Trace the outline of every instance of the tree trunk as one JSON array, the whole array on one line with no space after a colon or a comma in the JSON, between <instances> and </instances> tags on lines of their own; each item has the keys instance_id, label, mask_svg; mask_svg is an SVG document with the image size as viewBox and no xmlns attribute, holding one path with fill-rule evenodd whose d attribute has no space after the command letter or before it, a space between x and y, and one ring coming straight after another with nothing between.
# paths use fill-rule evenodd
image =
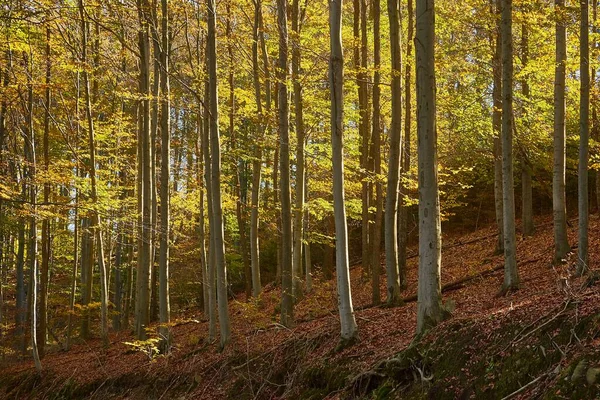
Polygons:
<instances>
[{"instance_id":1,"label":"tree trunk","mask_svg":"<svg viewBox=\"0 0 600 400\"><path fill-rule=\"evenodd\" d=\"M161 0L162 26L161 57L160 62L162 67L160 76L161 84L161 147L160 202L160 244L159 267L159 319L160 325L159 334L163 342L162 348L163 352L168 350L171 340L169 327L170 319L169 274L170 200L169 190L170 168L170 84L169 80L170 44L169 40L170 30L167 0Z\"/></svg>"},{"instance_id":2,"label":"tree trunk","mask_svg":"<svg viewBox=\"0 0 600 400\"><path fill-rule=\"evenodd\" d=\"M416 37L415 42L417 74L417 114L419 197L419 265L418 290L417 333L422 333L431 326L439 323L442 319L440 272L441 268L441 233L439 195L438 191L436 111L434 44L434 29L435 25L434 0L416 0Z\"/></svg>"},{"instance_id":3,"label":"tree trunk","mask_svg":"<svg viewBox=\"0 0 600 400\"><path fill-rule=\"evenodd\" d=\"M50 220L46 216L42 222L42 236L41 240L42 250L42 255L40 275L40 298L39 313L38 348L40 359L44 359L47 333L47 317L48 285L51 243ZM46 79L44 117L43 146L44 172L48 176L50 164L49 153L49 137L50 121L51 91L50 87L51 79L50 29L46 28L46 44L45 48L46 64ZM50 182L46 177L44 184L43 195L44 203L48 204L50 196Z\"/></svg>"},{"instance_id":4,"label":"tree trunk","mask_svg":"<svg viewBox=\"0 0 600 400\"><path fill-rule=\"evenodd\" d=\"M408 20L408 28L406 44L406 50L405 83L404 87L405 93L405 119L403 143L401 156L402 172L402 178L407 180L410 176L411 150L410 144L412 111L411 100L411 77L412 65L408 62L411 60L412 50L414 23L413 0L408 0L407 8ZM407 263L408 230L408 206L405 205L404 198L409 195L409 184L400 179L400 194L398 202L399 207L398 226L398 265L400 290L407 289Z\"/></svg>"},{"instance_id":5,"label":"tree trunk","mask_svg":"<svg viewBox=\"0 0 600 400\"><path fill-rule=\"evenodd\" d=\"M282 289L281 324L289 328L293 323L293 311L294 305L293 288L292 253L292 229L291 206L290 179L289 123L289 115L288 94L286 82L288 75L288 53L287 0L277 0L277 15L279 34L279 50L278 69L279 73L278 86L278 113L280 144L280 158L279 162L280 176L281 220L282 231L281 247Z\"/></svg>"},{"instance_id":6,"label":"tree trunk","mask_svg":"<svg viewBox=\"0 0 600 400\"><path fill-rule=\"evenodd\" d=\"M589 7L588 0L581 0L580 47L580 132L579 158L578 191L578 254L577 274L580 275L586 272L588 268L588 251L589 241L588 237L589 223L588 173L589 141L589 113L590 91L589 50Z\"/></svg>"},{"instance_id":7,"label":"tree trunk","mask_svg":"<svg viewBox=\"0 0 600 400\"><path fill-rule=\"evenodd\" d=\"M503 204L504 251L505 273L502 291L514 290L518 289L520 284L516 258L515 208L514 193L513 166L513 60L512 27L512 0L502 0L502 18L501 22L502 42L502 146Z\"/></svg>"},{"instance_id":8,"label":"tree trunk","mask_svg":"<svg viewBox=\"0 0 600 400\"><path fill-rule=\"evenodd\" d=\"M266 127L262 122L264 118L262 104L261 88L259 74L258 48L259 42L259 31L262 9L262 4L260 0L255 1L255 10L253 30L252 60L253 64L253 76L257 114L260 119L257 124L258 133L254 151L254 159L252 165L253 172L252 179L251 206L250 237L250 248L252 279L252 293L255 298L261 293L259 239L258 235L259 225L260 188L262 168L262 156L263 150L262 143L264 139ZM268 62L265 66L266 70L265 73L268 74Z\"/></svg>"},{"instance_id":9,"label":"tree trunk","mask_svg":"<svg viewBox=\"0 0 600 400\"><path fill-rule=\"evenodd\" d=\"M141 102L141 117L139 134L140 150L138 155L141 175L138 179L141 183L141 201L138 206L141 214L141 241L138 251L138 262L136 300L136 335L141 341L146 339L146 328L149 324L151 271L152 256L151 252L152 248L151 244L152 236L151 228L152 224L152 193L151 170L151 128L150 99L151 95L150 82L150 53L149 18L146 13L149 9L148 0L138 0L138 9L140 28L138 34L140 57L139 91L143 98Z\"/></svg>"},{"instance_id":10,"label":"tree trunk","mask_svg":"<svg viewBox=\"0 0 600 400\"><path fill-rule=\"evenodd\" d=\"M104 257L103 237L101 226L101 219L96 208L92 213L92 229L95 236L98 254L98 265L100 272L101 296L101 334L104 346L108 347L108 297L107 272ZM90 89L90 83L88 71L84 68L82 73L84 82L84 92L89 145L89 170L91 181L91 197L92 203L96 206L98 202L96 164L95 158L96 154L96 147L91 98ZM85 19L85 13L83 0L79 1L82 30L82 62L85 66L87 62L87 23ZM87 279L91 279L91 275Z\"/></svg>"},{"instance_id":11,"label":"tree trunk","mask_svg":"<svg viewBox=\"0 0 600 400\"><path fill-rule=\"evenodd\" d=\"M342 0L332 0L329 5L330 49L331 50L329 72L331 108L332 153L333 175L333 185L336 249L336 270L338 297L338 303L341 326L341 340L340 345L345 346L356 340L358 332L353 309L351 292L348 251L348 240L344 192L343 124L343 64L342 33Z\"/></svg>"},{"instance_id":12,"label":"tree trunk","mask_svg":"<svg viewBox=\"0 0 600 400\"><path fill-rule=\"evenodd\" d=\"M501 8L501 0L495 0L495 7L493 3L491 7L496 20L495 35L491 38L494 48L494 55L492 60L493 74L493 109L492 120L494 136L493 141L494 169L494 187L495 209L496 221L498 229L498 240L496 248L496 253L503 253L504 249L503 202L502 175L502 146L501 141L502 119L502 51L500 30Z\"/></svg>"},{"instance_id":13,"label":"tree trunk","mask_svg":"<svg viewBox=\"0 0 600 400\"><path fill-rule=\"evenodd\" d=\"M398 262L397 217L400 161L402 134L402 103L401 70L402 62L401 45L401 30L398 0L388 0L388 11L390 22L390 42L392 78L391 82L392 100L392 122L389 130L390 146L387 182L385 212L385 244L387 287L387 304L396 305L401 301Z\"/></svg>"},{"instance_id":14,"label":"tree trunk","mask_svg":"<svg viewBox=\"0 0 600 400\"><path fill-rule=\"evenodd\" d=\"M553 208L554 230L555 251L553 263L562 263L570 249L567 236L565 186L566 160L566 132L565 115L566 111L565 88L565 75L567 55L566 46L565 0L555 0L556 28L556 59L554 91L554 134L553 143L554 147L553 182Z\"/></svg>"},{"instance_id":15,"label":"tree trunk","mask_svg":"<svg viewBox=\"0 0 600 400\"><path fill-rule=\"evenodd\" d=\"M230 340L231 332L228 309L227 284L227 273L226 269L222 202L220 189L221 179L221 164L220 141L218 118L218 94L217 71L216 42L216 13L215 0L207 0L208 12L208 38L207 42L208 56L209 98L210 110L210 136L212 199L212 208L214 227L212 234L214 238L214 258L217 275L217 290L220 333L220 344L222 349Z\"/></svg>"},{"instance_id":16,"label":"tree trunk","mask_svg":"<svg viewBox=\"0 0 600 400\"><path fill-rule=\"evenodd\" d=\"M304 156L305 134L303 110L302 86L300 80L301 67L300 38L300 34L302 22L301 20L300 0L293 0L292 7L292 29L293 33L292 40L292 75L295 117L296 145L296 176L295 187L296 191L294 217L294 244L292 270L293 276L293 297L297 303L302 297L302 258L303 224L303 213L305 193L305 163Z\"/></svg>"},{"instance_id":17,"label":"tree trunk","mask_svg":"<svg viewBox=\"0 0 600 400\"><path fill-rule=\"evenodd\" d=\"M377 305L381 303L380 285L380 251L381 233L383 213L383 186L379 177L381 173L381 146L380 93L381 44L380 31L380 0L373 0L372 5L373 9L374 63L374 77L373 92L372 96L373 100L373 120L371 144L371 158L373 161L373 173L376 178L375 183L375 201L376 209L373 227L370 237L371 241L371 261L372 293L372 304Z\"/></svg>"}]
</instances>

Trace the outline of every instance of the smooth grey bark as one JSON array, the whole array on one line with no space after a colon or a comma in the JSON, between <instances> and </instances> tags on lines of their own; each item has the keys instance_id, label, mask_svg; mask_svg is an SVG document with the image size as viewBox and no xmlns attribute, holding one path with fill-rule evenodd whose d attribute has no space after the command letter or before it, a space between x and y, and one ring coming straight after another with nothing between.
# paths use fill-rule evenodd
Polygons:
<instances>
[{"instance_id":1,"label":"smooth grey bark","mask_svg":"<svg viewBox=\"0 0 600 400\"><path fill-rule=\"evenodd\" d=\"M288 76L288 39L287 12L288 4L287 0L277 0L277 16L279 36L278 81L278 115L280 142L279 166L280 172L281 224L282 229L281 240L282 295L281 312L281 324L288 327L293 324L294 299L293 292L292 249L292 226L290 180L289 117L288 91L286 83Z\"/></svg>"},{"instance_id":2,"label":"smooth grey bark","mask_svg":"<svg viewBox=\"0 0 600 400\"><path fill-rule=\"evenodd\" d=\"M293 278L293 293L294 299L297 303L302 297L302 273L303 247L302 245L304 228L303 225L303 212L305 197L305 161L304 157L305 137L305 130L304 125L302 87L300 80L301 67L300 36L302 22L301 17L300 0L293 0L292 5L292 74L294 103L296 142L296 167L295 194L293 252L292 268Z\"/></svg>"},{"instance_id":3,"label":"smooth grey bark","mask_svg":"<svg viewBox=\"0 0 600 400\"><path fill-rule=\"evenodd\" d=\"M216 41L216 9L215 0L207 0L208 25L207 48L208 76L209 80L210 132L211 171L212 207L214 227L211 236L214 236L214 257L217 279L217 294L220 334L220 345L223 349L231 339L231 331L228 308L227 285L227 273L225 261L225 253L224 234L222 202L220 186L221 182L221 162L220 139L218 119L218 93L217 70Z\"/></svg>"},{"instance_id":4,"label":"smooth grey bark","mask_svg":"<svg viewBox=\"0 0 600 400\"><path fill-rule=\"evenodd\" d=\"M332 149L334 214L335 224L336 250L336 274L338 297L338 304L341 327L341 346L349 345L358 338L358 330L353 309L351 292L348 249L348 237L345 205L344 182L343 115L343 65L344 61L342 43L342 0L332 0L329 5L330 49L329 82L330 80Z\"/></svg>"},{"instance_id":5,"label":"smooth grey bark","mask_svg":"<svg viewBox=\"0 0 600 400\"><path fill-rule=\"evenodd\" d=\"M578 177L578 253L577 274L580 275L586 272L588 268L588 255L589 239L588 235L589 227L588 167L589 147L589 113L590 93L589 48L589 5L588 0L580 0L581 11L580 32L580 118L579 127L580 133Z\"/></svg>"},{"instance_id":6,"label":"smooth grey bark","mask_svg":"<svg viewBox=\"0 0 600 400\"><path fill-rule=\"evenodd\" d=\"M396 305L401 301L398 262L397 218L400 164L402 135L402 89L401 78L402 56L400 43L401 39L401 30L398 0L388 0L388 12L390 23L390 40L392 76L391 80L392 102L392 121L389 130L390 144L384 221L385 227L385 250L387 285L387 304Z\"/></svg>"},{"instance_id":7,"label":"smooth grey bark","mask_svg":"<svg viewBox=\"0 0 600 400\"><path fill-rule=\"evenodd\" d=\"M161 71L160 77L161 93L160 105L161 121L161 162L160 185L160 242L159 265L159 320L160 324L159 333L163 342L163 349L168 351L171 341L169 325L170 321L169 272L170 203L169 183L170 177L170 130L171 126L170 111L170 83L169 79L170 45L169 39L170 35L168 0L161 0L161 11L162 15L161 22L161 51L160 55Z\"/></svg>"},{"instance_id":8,"label":"smooth grey bark","mask_svg":"<svg viewBox=\"0 0 600 400\"><path fill-rule=\"evenodd\" d=\"M380 110L381 104L381 90L380 86L381 76L380 70L381 64L380 9L380 0L372 0L374 49L373 51L374 59L374 78L372 98L373 100L373 108L371 148L371 157L373 164L373 172L376 177L375 186L375 206L376 208L374 222L370 233L371 245L371 266L372 304L377 305L381 303L380 285L380 257L381 233L383 214L383 185L379 177L381 173L381 114Z\"/></svg>"},{"instance_id":9,"label":"smooth grey bark","mask_svg":"<svg viewBox=\"0 0 600 400\"><path fill-rule=\"evenodd\" d=\"M553 263L559 263L563 261L570 250L567 235L565 184L566 164L566 126L565 119L566 109L565 86L566 64L567 58L566 43L565 0L555 0L556 28L556 58L555 67L554 100L553 169L553 210L554 232L555 249Z\"/></svg>"},{"instance_id":10,"label":"smooth grey bark","mask_svg":"<svg viewBox=\"0 0 600 400\"><path fill-rule=\"evenodd\" d=\"M512 8L512 0L502 0L501 36L502 40L502 130L501 134L502 142L503 208L504 248L504 280L502 291L515 290L519 288L520 283L516 259L516 240L515 217L514 185L513 170L513 69Z\"/></svg>"},{"instance_id":11,"label":"smooth grey bark","mask_svg":"<svg viewBox=\"0 0 600 400\"><path fill-rule=\"evenodd\" d=\"M417 323L417 334L422 333L431 326L440 322L444 318L441 300L441 238L440 209L438 188L436 110L435 66L434 54L435 24L434 0L416 0L416 35L415 40L416 68L418 159L419 215L419 257Z\"/></svg>"},{"instance_id":12,"label":"smooth grey bark","mask_svg":"<svg viewBox=\"0 0 600 400\"><path fill-rule=\"evenodd\" d=\"M529 159L526 149L522 147L521 152L521 170L522 192L522 232L524 236L532 236L534 232L533 211L532 180L532 174L533 168ZM527 68L529 61L529 36L528 21L522 22L522 35L521 39L522 55L521 53L522 68ZM521 84L523 96L526 102L530 101L530 89L527 75L523 74ZM524 113L526 128L528 131L529 126L527 117L528 109L525 108Z\"/></svg>"}]
</instances>

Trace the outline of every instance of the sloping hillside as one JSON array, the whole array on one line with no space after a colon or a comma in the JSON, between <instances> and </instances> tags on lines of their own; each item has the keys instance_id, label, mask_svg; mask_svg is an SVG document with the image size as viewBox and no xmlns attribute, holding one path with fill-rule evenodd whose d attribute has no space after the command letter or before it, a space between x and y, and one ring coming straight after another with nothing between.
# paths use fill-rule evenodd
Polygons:
<instances>
[{"instance_id":1,"label":"sloping hillside","mask_svg":"<svg viewBox=\"0 0 600 400\"><path fill-rule=\"evenodd\" d=\"M405 294L406 304L398 308L370 307L370 285L362 280L359 266L352 269L352 287L360 336L359 343L340 352L335 351L339 328L336 310L335 282L317 279L314 291L297 304L296 325L292 330L278 325L278 288L268 287L258 301L245 302L242 298L231 302L234 332L234 342L221 353L216 344L206 344L207 325L196 309L174 320L174 346L169 356L157 356L141 342L138 349L127 343L134 341L129 334L112 335L109 349L104 351L99 340L76 344L68 353L53 348L43 361L44 374L38 377L31 361L5 360L0 377L0 398L52 398L144 399L193 398L201 399L340 398L502 398L511 394L515 397L590 398L600 395L600 286L587 277L571 279L576 255L571 255L565 266L551 266L553 242L550 219L537 221L537 235L518 242L518 259L523 289L503 297L497 296L502 280L501 257L494 254L495 237L492 227L465 236L445 238L442 277L445 288L444 299L454 309L452 317L422 338L415 340L416 308L415 300L417 257L410 257L409 289ZM599 269L600 227L598 216L590 220L590 257L592 270ZM569 234L571 244L577 243L575 220Z\"/></svg>"}]
</instances>

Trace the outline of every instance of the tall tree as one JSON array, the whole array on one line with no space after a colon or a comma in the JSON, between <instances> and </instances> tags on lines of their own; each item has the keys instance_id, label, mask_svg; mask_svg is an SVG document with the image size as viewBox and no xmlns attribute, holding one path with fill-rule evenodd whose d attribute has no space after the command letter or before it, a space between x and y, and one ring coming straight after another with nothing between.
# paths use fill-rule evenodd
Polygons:
<instances>
[{"instance_id":1,"label":"tall tree","mask_svg":"<svg viewBox=\"0 0 600 400\"><path fill-rule=\"evenodd\" d=\"M209 86L210 124L211 179L212 199L212 208L214 228L212 232L214 236L214 258L217 275L217 296L220 332L220 344L222 348L229 342L231 335L228 307L227 286L227 273L225 261L225 251L223 217L222 200L220 187L221 183L221 163L220 138L218 120L218 93L217 70L216 41L216 9L215 0L207 0L208 25L207 54Z\"/></svg>"},{"instance_id":2,"label":"tall tree","mask_svg":"<svg viewBox=\"0 0 600 400\"><path fill-rule=\"evenodd\" d=\"M375 183L375 217L372 225L370 234L371 242L371 266L372 288L372 303L376 305L381 302L380 293L380 253L381 231L383 215L383 186L379 177L381 173L381 114L380 110L381 104L381 91L380 87L381 75L380 71L381 63L380 11L380 0L373 0L372 6L373 10L374 66L375 70L374 75L372 100L373 98L373 120L371 146L371 157L373 165L373 173L376 178Z\"/></svg>"},{"instance_id":3,"label":"tall tree","mask_svg":"<svg viewBox=\"0 0 600 400\"><path fill-rule=\"evenodd\" d=\"M513 160L513 55L512 32L512 0L502 0L502 16L501 25L502 47L502 130L501 134L502 140L503 210L504 245L504 255L505 269L503 291L519 289L519 277L516 260L515 206L514 195Z\"/></svg>"},{"instance_id":4,"label":"tall tree","mask_svg":"<svg viewBox=\"0 0 600 400\"><path fill-rule=\"evenodd\" d=\"M160 77L161 89L161 150L160 215L160 244L159 267L159 311L160 331L161 338L167 343L162 349L167 349L170 342L169 324L170 320L169 275L169 242L170 232L169 228L170 216L170 198L169 194L170 164L170 128L171 124L170 117L170 83L169 78L170 44L169 40L170 32L168 0L161 0L161 27L162 31L161 40L161 51L160 55L161 71Z\"/></svg>"},{"instance_id":5,"label":"tall tree","mask_svg":"<svg viewBox=\"0 0 600 400\"><path fill-rule=\"evenodd\" d=\"M300 81L301 65L301 46L300 39L302 11L300 5L300 0L293 0L292 5L292 72L294 103L296 142L296 169L295 192L293 264L292 268L293 272L293 291L295 301L298 301L302 295L301 277L302 273L302 260L303 253L302 249L303 235L303 212L305 196L305 162L304 158L305 136L303 109L303 98L302 85Z\"/></svg>"},{"instance_id":6,"label":"tall tree","mask_svg":"<svg viewBox=\"0 0 600 400\"><path fill-rule=\"evenodd\" d=\"M406 62L404 80L404 85L405 95L404 100L405 114L404 135L401 156L401 168L402 173L400 181L400 194L398 202L399 207L398 226L398 266L400 289L407 289L407 265L408 225L408 207L405 203L405 198L409 193L409 186L407 182L410 174L411 153L411 149L412 109L411 92L412 88L411 79L412 68L414 64L409 64L412 57L412 45L414 33L414 21L413 0L408 0L407 7L408 21L406 45Z\"/></svg>"},{"instance_id":7,"label":"tall tree","mask_svg":"<svg viewBox=\"0 0 600 400\"><path fill-rule=\"evenodd\" d=\"M282 271L282 289L281 322L284 326L291 326L293 322L293 309L294 305L293 292L292 247L292 227L290 181L289 121L288 91L286 82L288 77L288 39L287 12L288 4L287 0L277 0L277 16L279 36L278 81L278 113L280 144L279 164L280 176L281 219L282 227L281 251L282 259L281 265Z\"/></svg>"},{"instance_id":8,"label":"tall tree","mask_svg":"<svg viewBox=\"0 0 600 400\"><path fill-rule=\"evenodd\" d=\"M589 240L588 236L589 224L588 172L589 140L589 113L590 91L589 50L589 7L588 0L580 0L581 11L580 34L580 120L579 124L580 132L579 159L578 192L579 229L578 234L578 255L577 274L581 276L588 268L588 254Z\"/></svg>"},{"instance_id":9,"label":"tall tree","mask_svg":"<svg viewBox=\"0 0 600 400\"><path fill-rule=\"evenodd\" d=\"M101 219L98 210L95 208L92 212L92 228L96 242L98 267L100 271L101 301L101 334L104 346L108 346L108 284L107 273L104 256L103 234L101 227ZM83 79L89 150L89 171L91 183L91 200L95 207L97 207L98 201L97 176L96 165L96 141L90 89L90 82L88 70L84 68L82 73ZM86 67L87 59L87 24L85 14L86 14L83 0L80 0L79 6L80 12L82 37L81 41L82 51L82 63ZM91 279L90 275L87 279Z\"/></svg>"},{"instance_id":10,"label":"tall tree","mask_svg":"<svg viewBox=\"0 0 600 400\"><path fill-rule=\"evenodd\" d=\"M399 8L399 0L388 0L388 12L390 23L390 40L392 76L391 80L392 94L392 122L389 130L390 144L385 210L385 249L387 284L387 303L392 305L400 302L400 286L398 268L397 212L402 131L402 98L401 75L402 57L401 50L401 32Z\"/></svg>"},{"instance_id":11,"label":"tall tree","mask_svg":"<svg viewBox=\"0 0 600 400\"><path fill-rule=\"evenodd\" d=\"M353 309L350 282L348 247L348 237L345 206L344 183L343 130L343 65L344 61L342 43L342 0L332 0L329 4L330 50L329 80L330 84L331 106L332 155L333 171L333 186L336 247L336 270L338 297L338 303L341 326L341 346L349 345L357 339L358 331Z\"/></svg>"},{"instance_id":12,"label":"tall tree","mask_svg":"<svg viewBox=\"0 0 600 400\"><path fill-rule=\"evenodd\" d=\"M438 183L436 112L435 67L434 49L435 25L434 0L416 0L416 35L415 39L416 67L418 157L419 217L419 268L418 291L417 333L423 333L429 326L437 324L444 317L441 302L441 286L440 281L441 259L441 234Z\"/></svg>"},{"instance_id":13,"label":"tall tree","mask_svg":"<svg viewBox=\"0 0 600 400\"><path fill-rule=\"evenodd\" d=\"M501 30L501 0L492 0L491 8L495 23L491 40L494 51L492 60L493 76L493 107L492 120L494 136L493 141L494 171L494 188L495 210L496 222L498 229L498 241L496 247L496 252L501 254L504 250L503 202L502 169L502 146L501 142L502 120L502 53Z\"/></svg>"},{"instance_id":14,"label":"tall tree","mask_svg":"<svg viewBox=\"0 0 600 400\"><path fill-rule=\"evenodd\" d=\"M553 143L554 149L553 156L554 160L553 169L553 208L555 249L554 258L554 263L562 262L570 250L567 235L566 205L565 192L566 154L566 130L565 117L566 111L565 82L567 54L566 47L566 9L564 0L555 0L556 28L556 52L554 94L554 132Z\"/></svg>"}]
</instances>

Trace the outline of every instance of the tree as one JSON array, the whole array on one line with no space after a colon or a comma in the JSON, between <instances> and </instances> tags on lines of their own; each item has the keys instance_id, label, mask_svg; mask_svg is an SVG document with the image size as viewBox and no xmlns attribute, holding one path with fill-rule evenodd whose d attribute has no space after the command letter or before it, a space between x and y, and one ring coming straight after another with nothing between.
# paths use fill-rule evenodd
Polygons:
<instances>
[{"instance_id":1,"label":"tree","mask_svg":"<svg viewBox=\"0 0 600 400\"><path fill-rule=\"evenodd\" d=\"M216 40L216 11L215 0L207 0L208 27L207 50L208 74L209 81L210 133L211 175L211 187L212 209L214 228L211 233L214 238L214 260L216 268L217 280L217 296L220 332L220 344L222 348L229 342L231 335L228 307L227 286L227 273L225 261L225 251L222 202L220 186L221 182L221 163L220 140L218 120L218 94L217 71Z\"/></svg>"},{"instance_id":2,"label":"tree","mask_svg":"<svg viewBox=\"0 0 600 400\"><path fill-rule=\"evenodd\" d=\"M501 0L493 0L491 6L495 21L493 32L495 33L491 39L494 50L492 62L493 74L493 125L494 135L493 144L494 166L494 192L496 223L498 227L498 240L496 250L497 253L502 253L504 249L503 205L502 162L502 146L501 142L502 120L502 50L501 27Z\"/></svg>"},{"instance_id":3,"label":"tree","mask_svg":"<svg viewBox=\"0 0 600 400\"><path fill-rule=\"evenodd\" d=\"M398 270L397 210L398 200L399 178L402 132L402 107L401 98L402 94L401 79L401 71L402 59L400 42L401 38L401 32L398 0L388 0L388 11L390 23L390 40L392 79L391 83L392 91L392 121L389 131L390 143L385 210L385 249L387 284L387 304L396 305L400 300L400 286Z\"/></svg>"},{"instance_id":4,"label":"tree","mask_svg":"<svg viewBox=\"0 0 600 400\"><path fill-rule=\"evenodd\" d=\"M282 285L281 324L288 327L293 324L293 309L294 305L293 290L292 249L292 232L290 178L289 124L289 115L288 94L286 82L288 75L288 49L287 0L277 0L277 17L279 34L278 83L278 113L280 144L279 164L280 176L281 221L282 225L281 253Z\"/></svg>"},{"instance_id":5,"label":"tree","mask_svg":"<svg viewBox=\"0 0 600 400\"><path fill-rule=\"evenodd\" d=\"M371 242L371 264L372 286L372 302L375 306L381 302L380 293L380 253L381 231L383 212L383 186L379 176L381 172L381 101L380 103L381 93L380 85L381 75L380 71L381 63L380 13L380 0L372 0L374 25L373 23L374 49L374 69L375 67L373 90L373 120L371 146L371 157L373 165L373 172L376 179L375 185L376 189L375 207L376 207L374 222L372 225L370 234Z\"/></svg>"},{"instance_id":6,"label":"tree","mask_svg":"<svg viewBox=\"0 0 600 400\"><path fill-rule=\"evenodd\" d=\"M517 290L520 284L516 260L515 206L514 197L513 162L513 84L512 19L512 0L502 0L502 20L501 24L502 48L502 156L503 210L504 248L505 275L502 291Z\"/></svg>"},{"instance_id":7,"label":"tree","mask_svg":"<svg viewBox=\"0 0 600 400\"><path fill-rule=\"evenodd\" d=\"M159 267L159 305L160 335L165 342L164 349L168 348L170 341L169 325L170 319L169 284L169 244L170 198L169 194L170 164L170 100L169 61L170 45L169 41L170 31L168 4L167 0L161 0L161 10L162 16L161 21L162 35L160 59L161 67L160 81L161 87L161 150L160 215L160 244Z\"/></svg>"},{"instance_id":8,"label":"tree","mask_svg":"<svg viewBox=\"0 0 600 400\"><path fill-rule=\"evenodd\" d=\"M329 73L331 104L332 161L333 165L333 188L336 246L336 270L338 297L338 303L341 326L341 347L350 344L357 338L358 331L353 311L350 282L347 229L346 220L344 185L343 132L343 54L341 33L342 25L342 0L332 0L329 5L330 49L330 60Z\"/></svg>"},{"instance_id":9,"label":"tree","mask_svg":"<svg viewBox=\"0 0 600 400\"><path fill-rule=\"evenodd\" d=\"M533 211L532 176L532 165L524 145L520 148L521 161L521 168L522 172L521 176L522 186L522 230L524 236L532 236L534 232ZM523 69L527 68L529 61L529 36L528 21L523 21L521 26L522 30L522 37L521 42L522 52L521 57ZM525 101L530 101L531 94L527 75L524 74L521 82L522 93ZM524 122L528 126L528 121ZM525 115L528 112L524 111ZM527 115L524 116L527 120Z\"/></svg>"},{"instance_id":10,"label":"tree","mask_svg":"<svg viewBox=\"0 0 600 400\"><path fill-rule=\"evenodd\" d=\"M419 265L417 322L417 333L422 333L431 326L440 322L443 317L440 276L441 264L441 233L439 195L438 190L436 111L434 44L435 17L433 0L416 0L416 34L415 41L417 80L417 114L419 197Z\"/></svg>"},{"instance_id":11,"label":"tree","mask_svg":"<svg viewBox=\"0 0 600 400\"><path fill-rule=\"evenodd\" d=\"M567 235L566 205L565 192L566 157L566 133L565 116L566 112L565 83L567 53L566 49L565 0L555 0L556 28L556 54L554 96L554 129L553 144L554 148L553 155L554 160L553 169L553 202L554 236L555 246L554 263L562 262L570 250Z\"/></svg>"},{"instance_id":12,"label":"tree","mask_svg":"<svg viewBox=\"0 0 600 400\"><path fill-rule=\"evenodd\" d=\"M579 127L580 131L578 183L578 209L579 213L578 224L578 255L577 274L580 275L587 271L588 267L588 252L589 240L588 236L589 224L588 169L589 139L589 112L590 90L589 51L589 24L588 20L589 10L588 0L581 0L580 4L581 8L580 35L580 118Z\"/></svg>"}]
</instances>

